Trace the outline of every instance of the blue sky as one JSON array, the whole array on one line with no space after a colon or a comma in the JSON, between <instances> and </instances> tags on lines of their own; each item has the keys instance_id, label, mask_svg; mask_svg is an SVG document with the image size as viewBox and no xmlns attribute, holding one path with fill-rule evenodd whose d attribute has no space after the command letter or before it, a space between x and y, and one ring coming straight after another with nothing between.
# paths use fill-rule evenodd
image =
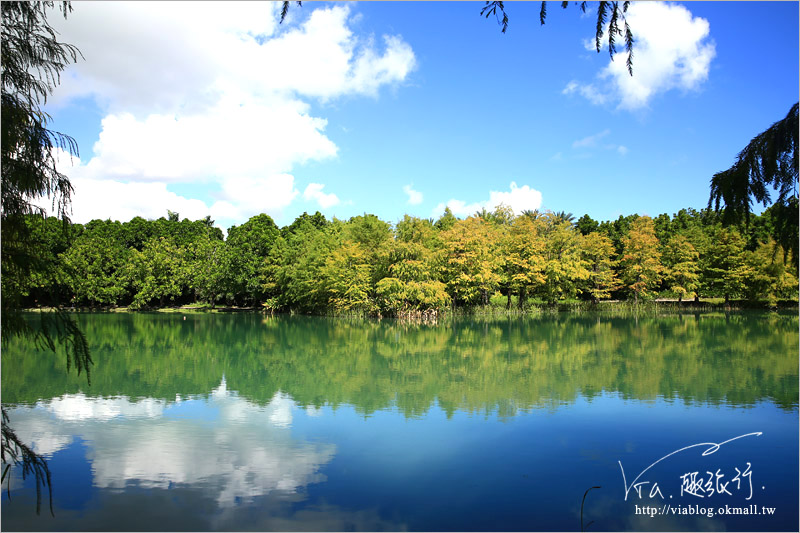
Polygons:
<instances>
[{"instance_id":1,"label":"blue sky","mask_svg":"<svg viewBox=\"0 0 800 533\"><path fill-rule=\"evenodd\" d=\"M514 209L551 209L606 220L633 213L655 215L706 206L710 176L728 167L751 138L785 115L798 98L798 4L794 2L746 2L634 3L627 17L636 38L633 79L624 72L624 54L611 63L607 50L593 51L595 3L583 16L576 5L564 10L550 2L545 26L538 25L539 3L507 3L510 27L504 35L494 19L479 16L482 3L385 2L293 4L287 22L277 24L277 3L75 3L67 21L51 17L63 40L78 45L85 59L67 69L46 110L54 117L51 126L78 139L81 159L62 158L61 169L74 183L73 221L165 217L167 208L193 220L210 214L223 229L264 211L284 226L305 210L344 219L367 212L394 223L405 214L437 218L447 204L461 217L503 201Z\"/></svg>"}]
</instances>

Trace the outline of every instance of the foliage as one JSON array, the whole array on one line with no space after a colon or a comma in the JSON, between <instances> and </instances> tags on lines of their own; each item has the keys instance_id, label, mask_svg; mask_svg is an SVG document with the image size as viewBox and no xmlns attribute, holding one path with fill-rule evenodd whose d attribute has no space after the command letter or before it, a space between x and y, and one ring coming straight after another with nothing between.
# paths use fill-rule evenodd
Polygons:
<instances>
[{"instance_id":1,"label":"foliage","mask_svg":"<svg viewBox=\"0 0 800 533\"><path fill-rule=\"evenodd\" d=\"M616 52L617 38L622 37L625 42L625 48L628 55L626 65L630 75L633 75L633 49L634 39L633 34L625 18L630 2L625 0L620 7L619 1L599 1L596 19L596 26L595 45L597 52L601 51L604 34L607 39L607 48L612 61ZM486 1L480 15L487 17L494 14L502 28L502 33L506 33L509 23L509 19L503 1ZM547 3L543 0L541 4L539 17L541 26L545 24L547 13ZM585 13L587 5L586 0L579 3L581 12ZM569 6L569 1L562 1L560 7L565 8ZM606 23L608 23L607 34L606 31ZM619 26L622 21L622 28Z\"/></svg>"},{"instance_id":2,"label":"foliage","mask_svg":"<svg viewBox=\"0 0 800 533\"><path fill-rule=\"evenodd\" d=\"M173 300L181 294L186 283L186 271L184 265L185 250L178 247L164 237L159 237L147 242L141 252L133 250L129 261L126 266L126 273L134 294L131 307L135 309L145 307L149 307L152 302L157 300L159 305L163 307L167 298Z\"/></svg>"},{"instance_id":3,"label":"foliage","mask_svg":"<svg viewBox=\"0 0 800 533\"><path fill-rule=\"evenodd\" d=\"M623 251L622 264L622 277L628 288L633 294L636 302L641 298L650 296L662 279L663 268L661 264L661 255L658 249L658 241L656 237L653 220L645 216L635 219L631 225L628 235L622 238Z\"/></svg>"},{"instance_id":4,"label":"foliage","mask_svg":"<svg viewBox=\"0 0 800 533\"><path fill-rule=\"evenodd\" d=\"M699 254L695 248L684 235L674 235L666 244L662 253L665 270L665 280L669 289L678 295L680 301L685 297L694 297L700 285L699 280Z\"/></svg>"},{"instance_id":5,"label":"foliage","mask_svg":"<svg viewBox=\"0 0 800 533\"><path fill-rule=\"evenodd\" d=\"M225 265L228 269L225 276L228 290L234 301L239 299L252 305L263 299L264 295L261 283L258 276L264 257L268 255L280 232L271 217L265 214L261 214L251 218L240 226L232 226L228 231L228 237L226 241L226 260Z\"/></svg>"},{"instance_id":6,"label":"foliage","mask_svg":"<svg viewBox=\"0 0 800 533\"><path fill-rule=\"evenodd\" d=\"M435 227L441 231L445 231L451 229L457 220L457 219L453 214L449 207L446 207L444 212L440 218L435 222Z\"/></svg>"},{"instance_id":7,"label":"foliage","mask_svg":"<svg viewBox=\"0 0 800 533\"><path fill-rule=\"evenodd\" d=\"M369 248L358 242L347 240L338 247L332 250L320 272L320 282L330 295L329 303L334 309L344 311L360 310L371 311L371 264L369 260Z\"/></svg>"},{"instance_id":8,"label":"foliage","mask_svg":"<svg viewBox=\"0 0 800 533\"><path fill-rule=\"evenodd\" d=\"M581 248L588 272L588 276L585 282L583 291L590 295L594 302L609 298L612 292L620 287L620 282L614 269L618 262L613 259L614 252L611 240L606 236L599 233L590 233L583 236Z\"/></svg>"},{"instance_id":9,"label":"foliage","mask_svg":"<svg viewBox=\"0 0 800 533\"><path fill-rule=\"evenodd\" d=\"M746 279L752 275L750 267L746 264L745 241L738 231L732 228L725 228L717 226L713 231L707 253L702 266L705 288L711 295L724 297L726 302L733 298L744 294Z\"/></svg>"},{"instance_id":10,"label":"foliage","mask_svg":"<svg viewBox=\"0 0 800 533\"><path fill-rule=\"evenodd\" d=\"M515 219L506 233L502 243L503 275L508 297L507 302L507 307L511 307L511 295L514 291L518 296L518 307L523 307L526 294L532 294L545 284L545 243L542 235L544 220L535 220L530 217L523 216Z\"/></svg>"},{"instance_id":11,"label":"foliage","mask_svg":"<svg viewBox=\"0 0 800 533\"><path fill-rule=\"evenodd\" d=\"M2 17L2 34L0 55L2 59L0 117L2 123L0 165L2 176L0 191L0 264L2 283L2 302L0 306L2 348L4 352L10 340L21 336L30 339L38 346L55 350L56 343L66 346L67 368L74 364L79 373L84 369L88 380L92 360L85 337L70 316L59 310L44 314L39 322L33 324L23 319L19 310L32 288L44 288L59 279L52 260L53 247L49 247L35 234L31 216L44 217L44 209L36 205L38 198L47 197L63 222L62 229L68 230L68 207L73 190L67 177L56 169L58 152L71 156L78 156L78 147L73 138L47 128L50 117L40 109L60 79L60 74L67 64L76 61L80 53L74 46L58 41L56 33L47 21L48 10L53 8L53 2L3 2L0 6ZM34 473L36 480L38 513L42 484L51 488L49 472L43 460L20 441L9 426L5 408L2 415L2 461L5 466L3 480L11 465L22 465L23 474ZM60 6L65 18L71 7L65 3Z\"/></svg>"},{"instance_id":12,"label":"foliage","mask_svg":"<svg viewBox=\"0 0 800 533\"><path fill-rule=\"evenodd\" d=\"M500 281L499 269L500 261L497 252L496 240L492 238L493 228L491 224L478 217L470 217L465 220L457 220L452 228L444 232L442 236L447 259L445 263L443 280L447 286L448 292L456 303L487 304L489 297Z\"/></svg>"},{"instance_id":13,"label":"foliage","mask_svg":"<svg viewBox=\"0 0 800 533\"><path fill-rule=\"evenodd\" d=\"M584 214L576 223L576 228L580 231L582 235L587 235L594 232L598 231L599 227L599 223L595 220L591 218L588 214Z\"/></svg>"},{"instance_id":14,"label":"foliage","mask_svg":"<svg viewBox=\"0 0 800 533\"><path fill-rule=\"evenodd\" d=\"M774 204L780 206L776 211L777 224L780 229L774 236L786 251L792 251L796 262L798 247L798 192L797 188L798 178L798 103L795 103L785 117L757 136L739 153L733 166L726 170L717 173L711 178L709 205L719 211L722 204L723 223L750 222L753 202L757 202L766 206L772 202L770 190L775 189L778 194Z\"/></svg>"},{"instance_id":15,"label":"foliage","mask_svg":"<svg viewBox=\"0 0 800 533\"><path fill-rule=\"evenodd\" d=\"M123 247L110 236L106 236L96 233L87 233L79 237L62 257L64 268L68 275L73 293L72 304L87 303L91 305L112 305L122 299L127 292L126 283L127 279L122 268L128 266L129 254Z\"/></svg>"},{"instance_id":16,"label":"foliage","mask_svg":"<svg viewBox=\"0 0 800 533\"><path fill-rule=\"evenodd\" d=\"M442 308L483 305L495 295L529 310L528 302L553 304L581 297L596 303L604 299L626 297L637 300L661 290L676 294L679 298L724 297L724 283L730 288L729 297L769 302L792 295L788 288L798 278L788 266L795 258L770 239L774 218L772 208L753 218L749 228L724 230L738 234L737 263L722 260L731 258L719 239L722 228L712 210L683 209L671 216L664 213L646 223L637 214L595 224L597 230L582 235L580 222L571 225L568 215L536 210L517 217L503 207L463 221L453 217L450 226L406 215L393 227L373 215L357 216L345 221L303 214L290 225L279 229L268 215L258 215L230 230L226 241L207 217L199 221L137 218L125 223L98 220L66 226L56 218L30 218L31 231L42 259L51 265L48 271L30 275L16 290L25 306L66 304L100 306L129 305L136 308L204 302L212 308L222 303L261 307L284 312L394 315ZM653 263L663 269L656 275L640 262L646 254L633 249L647 241ZM637 285L632 272L642 267L646 279ZM761 248L769 242L782 257L775 258ZM641 224L650 227L643 242Z\"/></svg>"},{"instance_id":17,"label":"foliage","mask_svg":"<svg viewBox=\"0 0 800 533\"><path fill-rule=\"evenodd\" d=\"M290 395L300 406L349 405L362 415L393 407L409 417L434 409L480 413L502 411L507 418L530 409L573 403L577 398L616 393L625 399L656 400L748 407L767 401L781 406L787 413L797 413L798 377L798 317L796 313L706 313L644 314L632 315L547 313L536 317L447 319L440 328L392 320L354 320L248 314L193 313L185 320L169 314L107 313L86 315L81 320L88 336L102 340L90 395L156 398L171 404L177 396L207 395L225 374L228 388L260 406L269 403L278 390ZM18 339L2 354L4 401L33 404L38 400L85 392L85 381L64 372L64 361L33 352L23 339Z\"/></svg>"},{"instance_id":18,"label":"foliage","mask_svg":"<svg viewBox=\"0 0 800 533\"><path fill-rule=\"evenodd\" d=\"M32 473L35 480L37 497L36 508L36 513L40 514L42 488L47 487L49 494L50 513L54 515L52 504L52 491L51 474L46 461L22 441L11 428L6 410L2 408L2 437L3 445L0 449L0 458L5 466L0 483L4 482L9 473L10 465L22 464L22 476L23 480ZM8 484L10 494L10 477Z\"/></svg>"},{"instance_id":19,"label":"foliage","mask_svg":"<svg viewBox=\"0 0 800 533\"><path fill-rule=\"evenodd\" d=\"M579 282L586 280L589 276L586 263L581 254L580 241L580 235L563 213L546 213L544 219L544 274L545 282L538 293L547 301L552 304L563 298L574 298L579 290Z\"/></svg>"}]
</instances>

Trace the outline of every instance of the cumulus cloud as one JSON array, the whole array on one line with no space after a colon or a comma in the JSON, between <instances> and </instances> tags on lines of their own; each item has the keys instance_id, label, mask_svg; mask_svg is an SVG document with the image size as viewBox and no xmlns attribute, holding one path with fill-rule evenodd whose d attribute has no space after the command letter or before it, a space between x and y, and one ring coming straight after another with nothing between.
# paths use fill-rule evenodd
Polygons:
<instances>
[{"instance_id":1,"label":"cumulus cloud","mask_svg":"<svg viewBox=\"0 0 800 533\"><path fill-rule=\"evenodd\" d=\"M180 195L168 189L167 181L135 180L126 181L119 168L117 170L116 179L104 178L97 158L92 159L89 165L82 165L79 158L71 158L60 153L58 158L60 170L70 176L73 191L71 208L73 221L83 223L96 219L129 220L136 216L153 219L164 216L168 209L180 213L182 217L197 220L209 215L218 222L238 223L264 211L278 217L299 194L292 174L273 174L258 178L252 177L237 177L220 180L217 184L220 189L213 194L218 198L212 203ZM42 197L37 204L47 210L52 208L51 201Z\"/></svg>"},{"instance_id":2,"label":"cumulus cloud","mask_svg":"<svg viewBox=\"0 0 800 533\"><path fill-rule=\"evenodd\" d=\"M525 184L519 188L515 182L511 182L509 191L490 191L489 199L484 201L469 203L456 199L452 199L445 203L439 203L432 212L432 216L439 216L448 206L455 216L464 217L469 216L485 208L490 211L503 204L511 208L516 216L527 210L532 210L540 208L542 200L542 193Z\"/></svg>"},{"instance_id":3,"label":"cumulus cloud","mask_svg":"<svg viewBox=\"0 0 800 533\"><path fill-rule=\"evenodd\" d=\"M423 194L420 192L413 189L412 186L414 184L404 185L403 190L408 196L408 204L413 205L417 205L423 202Z\"/></svg>"},{"instance_id":4,"label":"cumulus cloud","mask_svg":"<svg viewBox=\"0 0 800 533\"><path fill-rule=\"evenodd\" d=\"M634 110L646 107L655 95L675 89L683 91L697 90L708 77L710 64L715 55L715 45L710 36L710 27L708 21L700 17L694 17L686 7L675 4L656 2L636 2L631 4L626 17L635 37L634 54L634 75L630 77L626 65L627 55L623 52L617 53L598 75L598 80L585 84L572 79L561 93L568 94L579 94L597 105L616 100L620 109Z\"/></svg>"},{"instance_id":5,"label":"cumulus cloud","mask_svg":"<svg viewBox=\"0 0 800 533\"><path fill-rule=\"evenodd\" d=\"M189 7L180 3L109 2L81 4L67 22L53 20L64 41L77 45L87 59L67 68L50 104L67 105L76 98L93 98L105 112L92 159L63 168L76 187L73 208L74 220L85 221L106 209L112 218L123 219L129 213L149 217L173 209L193 218L195 212L236 223L256 213L280 214L299 194L294 185L295 175L304 163L337 158L338 148L326 135L327 120L311 115L308 98L324 101L347 95L377 96L381 87L402 82L415 67L415 53L400 36L357 36L350 28L353 17L347 4L312 10L301 24L276 25L277 3L202 3ZM221 191L213 203L170 193L166 186L177 183L203 183ZM308 193L324 207L338 204L337 195L321 193L322 183ZM152 206L141 205L149 197Z\"/></svg>"},{"instance_id":6,"label":"cumulus cloud","mask_svg":"<svg viewBox=\"0 0 800 533\"><path fill-rule=\"evenodd\" d=\"M317 183L310 183L306 188L303 194L303 198L306 200L313 200L317 202L321 208L325 209L339 204L340 201L336 194L330 193L324 193L322 192L324 185Z\"/></svg>"}]
</instances>

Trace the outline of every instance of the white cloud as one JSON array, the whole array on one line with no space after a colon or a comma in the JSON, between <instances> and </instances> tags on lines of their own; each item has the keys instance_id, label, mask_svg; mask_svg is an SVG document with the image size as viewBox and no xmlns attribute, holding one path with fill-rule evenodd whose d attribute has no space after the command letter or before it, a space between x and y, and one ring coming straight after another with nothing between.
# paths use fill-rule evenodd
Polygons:
<instances>
[{"instance_id":1,"label":"white cloud","mask_svg":"<svg viewBox=\"0 0 800 533\"><path fill-rule=\"evenodd\" d=\"M408 204L413 205L417 205L423 202L423 194L420 192L413 189L412 186L414 184L404 185L403 190L408 196Z\"/></svg>"},{"instance_id":2,"label":"white cloud","mask_svg":"<svg viewBox=\"0 0 800 533\"><path fill-rule=\"evenodd\" d=\"M64 41L77 45L86 59L68 67L50 103L64 106L77 97L93 97L106 112L91 160L63 169L76 187L73 205L74 220L83 222L100 214L123 220L130 214L148 217L162 216L168 207L190 217L196 212L237 223L261 211L276 216L299 195L293 184L300 165L337 157L337 145L325 135L327 120L311 115L308 97L325 101L346 95L376 96L380 88L404 81L415 65L414 52L401 37L385 35L377 45L374 38L357 36L349 27L352 21L350 5L311 9L301 24L277 26L277 3L173 3L108 2L77 5L67 22L53 20ZM168 192L171 183L202 183L222 191L214 204ZM322 184L314 184L320 188L314 197L323 207L338 204L337 195L321 193Z\"/></svg>"},{"instance_id":3,"label":"white cloud","mask_svg":"<svg viewBox=\"0 0 800 533\"><path fill-rule=\"evenodd\" d=\"M542 193L525 185L519 188L515 182L511 182L509 191L490 191L490 196L488 200L480 202L466 203L460 200L452 199L445 203L438 204L432 212L432 216L440 216L446 207L449 207L453 214L460 217L469 216L485 208L490 211L495 209L498 205L503 204L511 208L515 215L519 215L525 210L532 210L537 209L541 206L542 198Z\"/></svg>"},{"instance_id":4,"label":"white cloud","mask_svg":"<svg viewBox=\"0 0 800 533\"><path fill-rule=\"evenodd\" d=\"M614 150L624 157L628 152L628 147L607 142L601 142L612 133L610 129L606 129L600 132L577 140L572 143L572 148L582 150L574 157L583 158L587 158L592 156L593 149Z\"/></svg>"},{"instance_id":5,"label":"white cloud","mask_svg":"<svg viewBox=\"0 0 800 533\"><path fill-rule=\"evenodd\" d=\"M580 84L573 80L568 83L566 87L562 90L562 94L569 95L577 92L594 104L599 105L606 103L608 99L608 95L601 93L595 85L591 84Z\"/></svg>"},{"instance_id":6,"label":"white cloud","mask_svg":"<svg viewBox=\"0 0 800 533\"><path fill-rule=\"evenodd\" d=\"M584 138L574 141L572 145L573 148L586 148L593 147L597 146L599 140L609 135L612 132L608 129L596 134L588 136Z\"/></svg>"},{"instance_id":7,"label":"white cloud","mask_svg":"<svg viewBox=\"0 0 800 533\"><path fill-rule=\"evenodd\" d=\"M37 403L35 407L26 406L14 408L16 431L40 453L51 454L67 446L77 438L90 446L92 482L97 487L123 488L132 483L144 488L167 488L174 484L189 485L215 499L220 510L237 506L240 500L247 501L274 491L293 494L325 478L319 470L336 456L336 446L329 443L306 442L292 437L293 410L299 409L290 396L277 392L267 405L257 405L229 390L223 377L221 384L207 395L183 400L181 404L195 403L219 415L213 425L191 416L199 410L190 408L179 416L169 415L174 404L150 398L134 401L124 397L106 398L72 394Z\"/></svg>"},{"instance_id":8,"label":"white cloud","mask_svg":"<svg viewBox=\"0 0 800 533\"><path fill-rule=\"evenodd\" d=\"M340 204L340 201L336 194L330 193L323 193L322 190L324 185L317 183L310 183L306 188L303 194L303 198L306 200L314 200L324 209Z\"/></svg>"},{"instance_id":9,"label":"white cloud","mask_svg":"<svg viewBox=\"0 0 800 533\"><path fill-rule=\"evenodd\" d=\"M591 83L580 83L574 80L567 84L561 93L568 94L578 93L597 105L611 100L618 101L618 108L632 110L646 107L654 95L675 89L685 91L698 90L708 76L710 64L715 55L715 45L710 36L710 27L708 21L699 17L694 17L686 7L676 4L656 2L636 2L631 4L626 17L635 39L634 50L634 76L629 75L626 64L627 55L624 51L617 54L598 75L598 81Z\"/></svg>"},{"instance_id":10,"label":"white cloud","mask_svg":"<svg viewBox=\"0 0 800 533\"><path fill-rule=\"evenodd\" d=\"M104 174L98 159L93 159L89 165L82 165L80 159L65 157L62 153L58 159L60 170L69 175L74 191L72 197L72 221L84 224L93 219L129 220L136 216L151 219L162 217L170 210L180 213L181 217L196 220L209 215L224 229L234 223L238 223L264 211L278 217L299 194L292 175L280 173L259 178L235 176L218 181L220 190L214 194L219 198L210 204L198 199L185 197L168 190L169 183L165 181L126 181L119 167ZM51 207L50 200L42 199L37 203L48 211ZM116 176L116 179L103 179L103 175Z\"/></svg>"}]
</instances>

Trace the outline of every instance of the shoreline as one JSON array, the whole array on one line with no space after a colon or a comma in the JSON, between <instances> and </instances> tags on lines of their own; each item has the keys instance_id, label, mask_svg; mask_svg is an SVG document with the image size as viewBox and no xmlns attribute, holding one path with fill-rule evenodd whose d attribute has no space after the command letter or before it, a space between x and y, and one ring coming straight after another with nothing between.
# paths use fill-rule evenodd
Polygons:
<instances>
[{"instance_id":1,"label":"shoreline","mask_svg":"<svg viewBox=\"0 0 800 533\"><path fill-rule=\"evenodd\" d=\"M772 305L765 301L732 300L727 303L721 298L701 298L700 301L669 299L658 299L636 303L626 300L608 300L595 303L586 301L561 302L554 304L529 304L523 310L516 307L508 308L490 305L471 307L449 308L438 310L416 310L403 313L403 316L382 316L360 311L348 313L301 313L293 311L274 311L263 307L227 306L217 306L213 308L207 305L187 304L188 305L132 309L127 306L98 306L60 307L62 311L75 312L121 313L253 313L275 315L293 315L339 317L384 318L423 318L432 315L439 318L453 316L523 316L550 313L574 313L614 311L672 311L676 312L693 311L743 311L747 310L770 311L800 309L800 303L796 300L782 300ZM21 308L22 312L45 312L57 309L56 307Z\"/></svg>"}]
</instances>

